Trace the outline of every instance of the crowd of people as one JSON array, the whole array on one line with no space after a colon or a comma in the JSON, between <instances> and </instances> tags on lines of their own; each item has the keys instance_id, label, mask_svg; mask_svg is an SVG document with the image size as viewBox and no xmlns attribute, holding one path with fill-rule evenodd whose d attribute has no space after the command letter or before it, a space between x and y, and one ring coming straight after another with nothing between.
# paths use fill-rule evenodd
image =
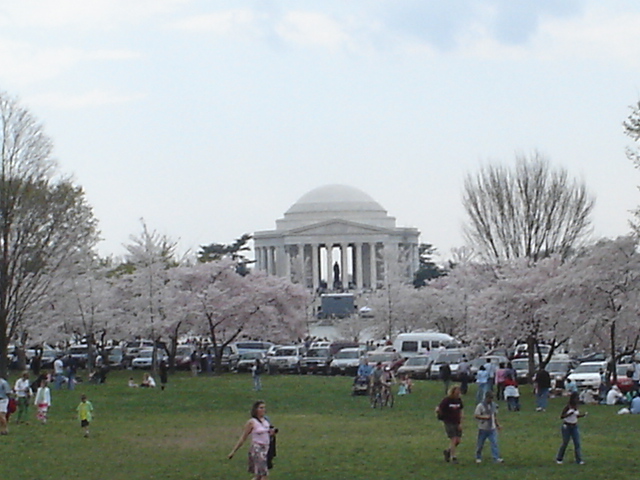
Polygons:
<instances>
[{"instance_id":1,"label":"crowd of people","mask_svg":"<svg viewBox=\"0 0 640 480\"><path fill-rule=\"evenodd\" d=\"M28 412L31 401L36 408L36 420L43 425L47 424L49 408L53 405L50 386L50 375L41 374L34 382L30 382L29 372L24 372L16 381L13 389L5 378L0 377L0 435L8 435L8 427L11 416L15 413L16 417L15 424L29 424ZM85 438L89 436L89 427L93 413L93 406L84 393L76 410L83 429Z\"/></svg>"}]
</instances>

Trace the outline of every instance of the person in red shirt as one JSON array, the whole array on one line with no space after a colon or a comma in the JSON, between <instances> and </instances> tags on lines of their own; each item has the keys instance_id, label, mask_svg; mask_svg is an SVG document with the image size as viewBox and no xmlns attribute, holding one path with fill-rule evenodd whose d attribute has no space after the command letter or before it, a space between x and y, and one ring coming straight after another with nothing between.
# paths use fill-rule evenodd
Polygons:
<instances>
[{"instance_id":1,"label":"person in red shirt","mask_svg":"<svg viewBox=\"0 0 640 480\"><path fill-rule=\"evenodd\" d=\"M448 394L440 403L436 408L436 412L439 420L443 421L446 434L449 439L449 448L443 451L445 461L450 462L457 463L456 448L461 443L462 431L462 417L463 403L461 397L460 387L456 385L450 388Z\"/></svg>"}]
</instances>

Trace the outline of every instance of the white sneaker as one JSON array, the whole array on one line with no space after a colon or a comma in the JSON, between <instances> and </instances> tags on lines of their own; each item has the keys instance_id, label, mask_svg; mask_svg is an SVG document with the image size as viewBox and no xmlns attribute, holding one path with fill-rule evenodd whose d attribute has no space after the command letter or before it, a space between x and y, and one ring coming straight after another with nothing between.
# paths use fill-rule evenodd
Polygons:
<instances>
[{"instance_id":1,"label":"white sneaker","mask_svg":"<svg viewBox=\"0 0 640 480\"><path fill-rule=\"evenodd\" d=\"M504 459L500 458L499 458L494 461L497 463L504 463Z\"/></svg>"},{"instance_id":2,"label":"white sneaker","mask_svg":"<svg viewBox=\"0 0 640 480\"><path fill-rule=\"evenodd\" d=\"M478 458L474 461L478 464L479 464L483 461L482 460Z\"/></svg>"},{"instance_id":3,"label":"white sneaker","mask_svg":"<svg viewBox=\"0 0 640 480\"><path fill-rule=\"evenodd\" d=\"M564 462L561 460L557 460L556 458L556 462L557 464L561 464Z\"/></svg>"}]
</instances>

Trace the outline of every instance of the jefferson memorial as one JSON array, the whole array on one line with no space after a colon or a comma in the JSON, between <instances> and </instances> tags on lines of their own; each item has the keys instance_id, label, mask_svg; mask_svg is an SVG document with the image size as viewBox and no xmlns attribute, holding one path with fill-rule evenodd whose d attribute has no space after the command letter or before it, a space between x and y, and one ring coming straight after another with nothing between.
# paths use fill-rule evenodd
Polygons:
<instances>
[{"instance_id":1,"label":"jefferson memorial","mask_svg":"<svg viewBox=\"0 0 640 480\"><path fill-rule=\"evenodd\" d=\"M286 211L283 218L276 220L276 230L254 232L254 243L256 268L273 275L284 276L317 292L337 292L352 291L356 293L382 288L388 280L387 274L393 272L409 282L418 267L418 253L419 231L415 228L398 228L394 217L389 216L384 208L367 194L356 188L343 185L327 185L315 189L305 194Z\"/></svg>"}]
</instances>

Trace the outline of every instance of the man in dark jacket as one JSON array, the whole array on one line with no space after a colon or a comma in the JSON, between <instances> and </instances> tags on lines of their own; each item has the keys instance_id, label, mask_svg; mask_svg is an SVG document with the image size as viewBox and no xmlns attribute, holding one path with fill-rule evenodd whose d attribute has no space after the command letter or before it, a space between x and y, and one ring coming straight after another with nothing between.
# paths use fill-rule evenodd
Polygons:
<instances>
[{"instance_id":1,"label":"man in dark jacket","mask_svg":"<svg viewBox=\"0 0 640 480\"><path fill-rule=\"evenodd\" d=\"M542 366L536 373L534 379L534 384L536 395L536 404L537 406L536 411L546 411L548 400L549 393L551 386L551 379L549 373Z\"/></svg>"},{"instance_id":2,"label":"man in dark jacket","mask_svg":"<svg viewBox=\"0 0 640 480\"><path fill-rule=\"evenodd\" d=\"M452 374L450 366L448 362L444 362L440 367L439 372L440 377L444 384L444 392L446 396L449 390Z\"/></svg>"}]
</instances>

